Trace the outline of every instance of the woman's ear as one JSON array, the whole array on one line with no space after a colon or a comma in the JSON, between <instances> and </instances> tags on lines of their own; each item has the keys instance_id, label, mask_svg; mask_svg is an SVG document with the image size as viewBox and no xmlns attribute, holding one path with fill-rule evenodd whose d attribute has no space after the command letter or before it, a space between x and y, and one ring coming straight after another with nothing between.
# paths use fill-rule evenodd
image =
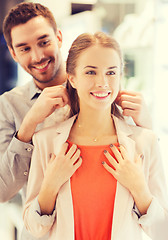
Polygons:
<instances>
[{"instance_id":1,"label":"woman's ear","mask_svg":"<svg viewBox=\"0 0 168 240\"><path fill-rule=\"evenodd\" d=\"M68 74L68 79L72 87L76 89L76 85L75 76L73 75Z\"/></svg>"}]
</instances>

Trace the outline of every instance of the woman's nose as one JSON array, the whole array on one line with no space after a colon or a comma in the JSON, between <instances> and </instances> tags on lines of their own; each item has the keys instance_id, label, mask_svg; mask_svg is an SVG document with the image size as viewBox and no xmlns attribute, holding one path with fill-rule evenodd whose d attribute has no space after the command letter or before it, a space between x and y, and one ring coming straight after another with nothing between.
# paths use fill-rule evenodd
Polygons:
<instances>
[{"instance_id":1,"label":"woman's nose","mask_svg":"<svg viewBox=\"0 0 168 240\"><path fill-rule=\"evenodd\" d=\"M102 75L100 76L98 76L96 80L96 84L98 88L99 87L106 88L108 85L108 81L106 76Z\"/></svg>"}]
</instances>

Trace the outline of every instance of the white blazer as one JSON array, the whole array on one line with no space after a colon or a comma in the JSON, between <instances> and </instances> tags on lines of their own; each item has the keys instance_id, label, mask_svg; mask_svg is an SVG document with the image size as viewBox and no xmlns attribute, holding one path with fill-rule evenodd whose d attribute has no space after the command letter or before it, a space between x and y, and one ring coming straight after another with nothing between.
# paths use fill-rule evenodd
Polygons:
<instances>
[{"instance_id":1,"label":"white blazer","mask_svg":"<svg viewBox=\"0 0 168 240\"><path fill-rule=\"evenodd\" d=\"M121 120L113 116L114 121L118 138L119 144L124 146L128 151L131 161L134 161L135 153L144 155L143 166L145 177L153 197L153 199L146 214L138 218L139 213L134 203L134 201L129 191L118 182L117 183L116 195L115 198L111 240L142 240L142 229L155 240L155 232L161 221L165 221L165 217L167 216L168 207L167 188L162 163L160 157L159 149L156 136L149 130L134 126L130 126L123 120ZM56 126L44 129L35 134L33 138L34 148L28 182L26 203L24 209L23 217L26 228L36 237L40 237L49 232L49 240L74 240L74 219L70 180L65 183L61 188L58 194L56 203L55 210L51 216L44 215L40 217L40 209L37 198L41 185L49 158L50 153L58 154L62 145L67 139L72 126L76 117L76 115Z\"/></svg>"}]
</instances>

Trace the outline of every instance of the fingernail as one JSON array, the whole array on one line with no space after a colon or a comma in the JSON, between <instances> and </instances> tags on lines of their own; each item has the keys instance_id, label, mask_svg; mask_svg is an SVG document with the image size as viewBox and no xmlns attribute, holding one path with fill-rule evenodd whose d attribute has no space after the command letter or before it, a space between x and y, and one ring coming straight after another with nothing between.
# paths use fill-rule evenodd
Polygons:
<instances>
[{"instance_id":1,"label":"fingernail","mask_svg":"<svg viewBox=\"0 0 168 240\"><path fill-rule=\"evenodd\" d=\"M142 153L140 156L142 160L144 159L144 155Z\"/></svg>"},{"instance_id":2,"label":"fingernail","mask_svg":"<svg viewBox=\"0 0 168 240\"><path fill-rule=\"evenodd\" d=\"M107 150L104 150L104 153L107 153Z\"/></svg>"},{"instance_id":3,"label":"fingernail","mask_svg":"<svg viewBox=\"0 0 168 240\"><path fill-rule=\"evenodd\" d=\"M113 147L113 144L110 144L110 147Z\"/></svg>"},{"instance_id":4,"label":"fingernail","mask_svg":"<svg viewBox=\"0 0 168 240\"><path fill-rule=\"evenodd\" d=\"M102 165L106 164L104 163L106 162L102 161Z\"/></svg>"}]
</instances>

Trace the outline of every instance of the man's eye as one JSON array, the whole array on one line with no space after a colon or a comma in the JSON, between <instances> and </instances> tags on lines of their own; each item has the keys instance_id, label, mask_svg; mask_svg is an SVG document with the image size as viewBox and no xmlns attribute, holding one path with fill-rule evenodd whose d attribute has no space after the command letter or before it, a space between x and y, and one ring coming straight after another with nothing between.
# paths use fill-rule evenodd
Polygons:
<instances>
[{"instance_id":1,"label":"man's eye","mask_svg":"<svg viewBox=\"0 0 168 240\"><path fill-rule=\"evenodd\" d=\"M39 43L39 45L43 47L43 46L47 46L49 44L49 40L45 40L45 41Z\"/></svg>"},{"instance_id":2,"label":"man's eye","mask_svg":"<svg viewBox=\"0 0 168 240\"><path fill-rule=\"evenodd\" d=\"M24 47L26 48L22 48L21 51L22 52L28 52L30 49L30 47Z\"/></svg>"},{"instance_id":3,"label":"man's eye","mask_svg":"<svg viewBox=\"0 0 168 240\"><path fill-rule=\"evenodd\" d=\"M86 73L86 74L91 75L95 75L97 73L94 71L89 71L87 72Z\"/></svg>"},{"instance_id":4,"label":"man's eye","mask_svg":"<svg viewBox=\"0 0 168 240\"><path fill-rule=\"evenodd\" d=\"M107 75L114 75L117 74L113 71L109 71L108 70Z\"/></svg>"}]
</instances>

